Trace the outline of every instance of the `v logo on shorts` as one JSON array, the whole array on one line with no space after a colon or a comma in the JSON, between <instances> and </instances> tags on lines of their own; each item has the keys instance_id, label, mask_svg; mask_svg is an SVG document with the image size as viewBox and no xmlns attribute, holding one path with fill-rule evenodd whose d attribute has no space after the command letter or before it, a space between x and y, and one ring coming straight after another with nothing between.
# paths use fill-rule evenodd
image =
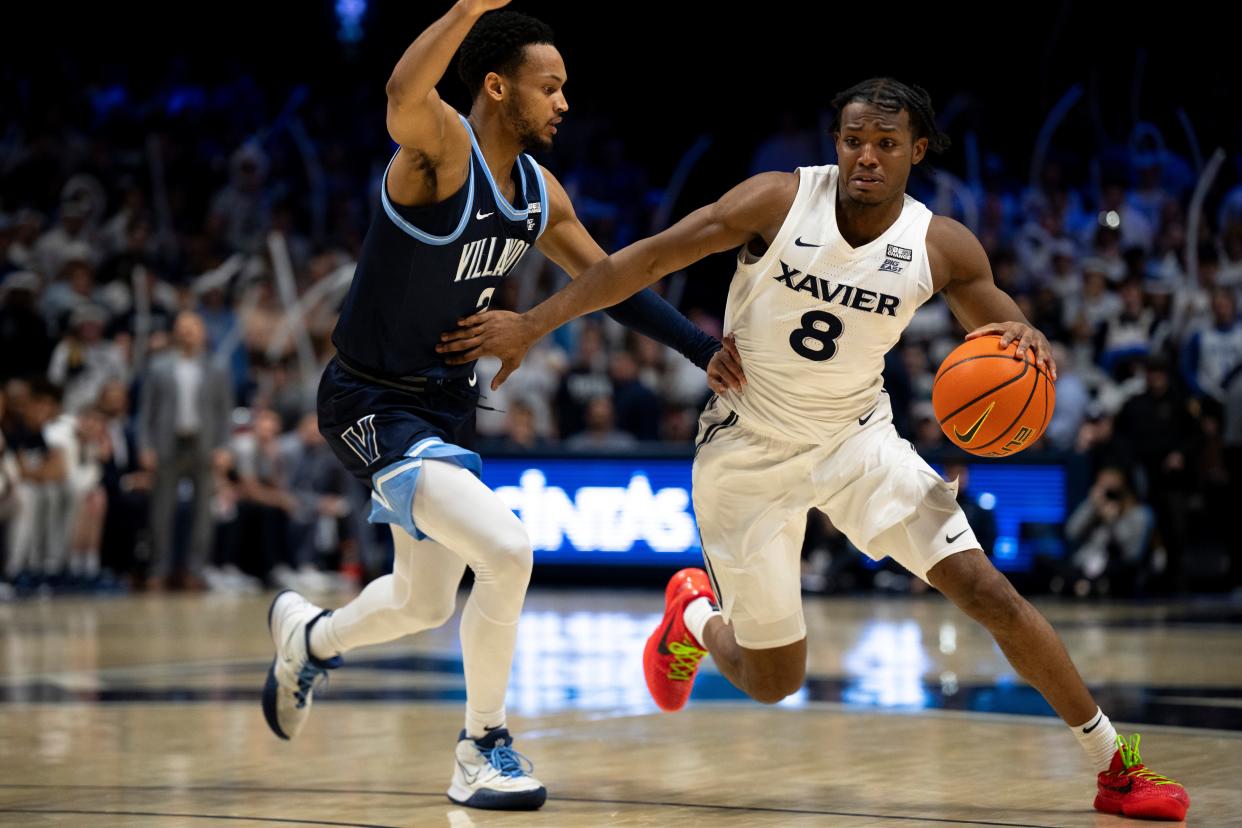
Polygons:
<instances>
[{"instance_id":1,"label":"v logo on shorts","mask_svg":"<svg viewBox=\"0 0 1242 828\"><path fill-rule=\"evenodd\" d=\"M375 463L379 458L376 433L373 423L374 413L359 419L355 425L345 430L341 435L342 440L367 466Z\"/></svg>"}]
</instances>

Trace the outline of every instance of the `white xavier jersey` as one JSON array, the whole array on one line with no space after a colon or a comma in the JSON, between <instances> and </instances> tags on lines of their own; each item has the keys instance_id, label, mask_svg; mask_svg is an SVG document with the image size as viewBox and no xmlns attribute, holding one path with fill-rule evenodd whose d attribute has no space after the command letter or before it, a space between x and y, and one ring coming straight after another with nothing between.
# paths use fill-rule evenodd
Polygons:
<instances>
[{"instance_id":1,"label":"white xavier jersey","mask_svg":"<svg viewBox=\"0 0 1242 828\"><path fill-rule=\"evenodd\" d=\"M723 330L735 335L748 385L742 393L728 392L721 397L749 428L792 442L822 444L876 406L882 386L883 357L896 343L918 307L934 293L925 243L932 212L907 194L898 220L874 241L855 249L839 233L835 214L838 166L800 167L797 197L770 248L758 260L743 247L730 288Z\"/></svg>"}]
</instances>

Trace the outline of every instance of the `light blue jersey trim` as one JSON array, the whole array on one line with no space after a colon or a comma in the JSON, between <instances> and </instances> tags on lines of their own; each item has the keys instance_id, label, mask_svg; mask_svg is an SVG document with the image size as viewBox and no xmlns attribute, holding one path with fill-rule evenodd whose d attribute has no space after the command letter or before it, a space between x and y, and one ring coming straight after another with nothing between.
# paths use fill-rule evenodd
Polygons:
<instances>
[{"instance_id":1,"label":"light blue jersey trim","mask_svg":"<svg viewBox=\"0 0 1242 828\"><path fill-rule=\"evenodd\" d=\"M518 211L504 198L493 177L473 131L466 117L459 115L471 139L473 150L477 153L487 179L491 187L497 205L506 218L512 221L520 221L527 217L530 208ZM519 163L519 174L524 176ZM524 185L522 196L526 200Z\"/></svg>"},{"instance_id":2,"label":"light blue jersey trim","mask_svg":"<svg viewBox=\"0 0 1242 828\"><path fill-rule=\"evenodd\" d=\"M444 443L438 436L421 440L406 450L403 459L380 470L372 476L372 509L367 521L371 523L390 523L401 527L417 540L429 537L415 525L413 517L413 504L419 473L426 459L439 459L455 463L481 478L481 459L478 454L452 444Z\"/></svg>"},{"instance_id":3,"label":"light blue jersey trim","mask_svg":"<svg viewBox=\"0 0 1242 828\"><path fill-rule=\"evenodd\" d=\"M436 236L419 229L400 215L387 194L387 180L389 171L397 156L395 153L385 170L381 185L381 196L383 209L388 216L400 229L420 241L429 245L442 246L454 242L462 233L468 224L473 208L474 184L474 165L472 159L468 174L468 193L464 210L461 218L453 233L447 236Z\"/></svg>"},{"instance_id":4,"label":"light blue jersey trim","mask_svg":"<svg viewBox=\"0 0 1242 828\"><path fill-rule=\"evenodd\" d=\"M547 225L550 208L547 196L547 189L544 174L537 161L528 155L526 157L531 163L535 174L540 196L540 211L541 215L539 232L537 238L541 237Z\"/></svg>"}]
</instances>

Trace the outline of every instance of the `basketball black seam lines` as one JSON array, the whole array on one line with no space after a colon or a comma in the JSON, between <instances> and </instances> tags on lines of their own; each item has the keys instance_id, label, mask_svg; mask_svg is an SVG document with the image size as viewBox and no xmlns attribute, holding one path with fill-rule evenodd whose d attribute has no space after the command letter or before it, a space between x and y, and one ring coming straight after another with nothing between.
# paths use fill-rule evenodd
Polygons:
<instances>
[{"instance_id":1,"label":"basketball black seam lines","mask_svg":"<svg viewBox=\"0 0 1242 828\"><path fill-rule=\"evenodd\" d=\"M1023 360L1024 366L1022 372L997 386L991 388L947 415L938 422L942 426L947 422L960 413L1003 388L1018 381L1023 378L1028 371L1031 364ZM996 358L996 357L976 357L971 359ZM1002 358L1011 359L1011 357L998 357Z\"/></svg>"},{"instance_id":2,"label":"basketball black seam lines","mask_svg":"<svg viewBox=\"0 0 1242 828\"><path fill-rule=\"evenodd\" d=\"M938 374L933 381L933 387L952 370L962 364L979 359L1007 359L1011 360L1015 359L1011 354L993 354L979 355L963 358L945 370L943 374ZM1033 368L1039 373L1048 378L1047 373L1033 360L1028 362L1023 358L1023 362L1028 366Z\"/></svg>"},{"instance_id":3,"label":"basketball black seam lines","mask_svg":"<svg viewBox=\"0 0 1242 828\"><path fill-rule=\"evenodd\" d=\"M1004 437L1021 419L1025 412L1029 407L1039 383L1038 373L1027 398L1022 408L1008 426L1001 430L997 436L990 441L979 446L972 446L972 450L986 448Z\"/></svg>"},{"instance_id":4,"label":"basketball black seam lines","mask_svg":"<svg viewBox=\"0 0 1242 828\"><path fill-rule=\"evenodd\" d=\"M1042 435L1050 421L1051 411L1048 400L1048 396L1051 385L1050 378L1045 374L1043 375L1044 383L1044 398L1045 412L1041 424L1039 435Z\"/></svg>"}]
</instances>

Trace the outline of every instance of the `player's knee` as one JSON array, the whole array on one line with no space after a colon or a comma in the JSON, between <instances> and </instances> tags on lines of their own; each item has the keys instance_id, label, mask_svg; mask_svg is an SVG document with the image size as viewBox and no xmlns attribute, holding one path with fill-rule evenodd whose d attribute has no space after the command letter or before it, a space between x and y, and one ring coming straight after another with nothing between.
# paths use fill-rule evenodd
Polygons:
<instances>
[{"instance_id":1,"label":"player's knee","mask_svg":"<svg viewBox=\"0 0 1242 828\"><path fill-rule=\"evenodd\" d=\"M519 582L524 585L529 582L533 564L533 550L529 537L521 523L515 518L511 525L504 526L496 535L487 563L494 576L498 580L514 584Z\"/></svg>"},{"instance_id":2,"label":"player's knee","mask_svg":"<svg viewBox=\"0 0 1242 828\"><path fill-rule=\"evenodd\" d=\"M766 704L775 704L800 690L805 680L805 659L783 659L775 662L769 659L750 659L745 672L747 693L753 700Z\"/></svg>"},{"instance_id":3,"label":"player's knee","mask_svg":"<svg viewBox=\"0 0 1242 828\"><path fill-rule=\"evenodd\" d=\"M775 704L800 690L804 682L803 670L766 675L754 680L748 690L751 698L763 704Z\"/></svg>"}]
</instances>

